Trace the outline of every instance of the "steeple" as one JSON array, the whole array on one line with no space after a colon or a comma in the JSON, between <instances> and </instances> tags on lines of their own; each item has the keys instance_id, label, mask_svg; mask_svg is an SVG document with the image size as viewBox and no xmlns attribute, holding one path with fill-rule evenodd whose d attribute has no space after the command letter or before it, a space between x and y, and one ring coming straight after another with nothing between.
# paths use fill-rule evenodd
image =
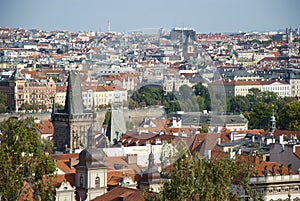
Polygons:
<instances>
[{"instance_id":1,"label":"steeple","mask_svg":"<svg viewBox=\"0 0 300 201\"><path fill-rule=\"evenodd\" d=\"M154 160L154 156L151 144L150 146L150 152L148 160L148 169L144 172L143 179L144 177L144 182L141 182L141 189L148 188L149 188L154 192L159 192L162 186L160 173L157 166L155 164Z\"/></svg>"},{"instance_id":2,"label":"steeple","mask_svg":"<svg viewBox=\"0 0 300 201\"><path fill-rule=\"evenodd\" d=\"M274 108L273 111L272 115L270 119L271 128L270 129L270 133L273 134L276 128L276 120L274 114Z\"/></svg>"},{"instance_id":3,"label":"steeple","mask_svg":"<svg viewBox=\"0 0 300 201\"><path fill-rule=\"evenodd\" d=\"M79 157L79 163L75 166L74 166L76 170L75 183L80 200L91 200L100 195L106 193L107 189L107 168L104 162L105 153L102 148L96 148L94 126L95 116L95 112L93 109L93 116L92 123L88 131L88 140L86 148L80 152ZM94 102L93 105L94 107ZM101 138L104 139L106 138Z\"/></svg>"},{"instance_id":4,"label":"steeple","mask_svg":"<svg viewBox=\"0 0 300 201\"><path fill-rule=\"evenodd\" d=\"M64 112L67 114L80 114L84 113L84 109L83 105L82 94L81 86L80 73L77 71L70 71L68 79L67 93L66 96Z\"/></svg>"}]
</instances>

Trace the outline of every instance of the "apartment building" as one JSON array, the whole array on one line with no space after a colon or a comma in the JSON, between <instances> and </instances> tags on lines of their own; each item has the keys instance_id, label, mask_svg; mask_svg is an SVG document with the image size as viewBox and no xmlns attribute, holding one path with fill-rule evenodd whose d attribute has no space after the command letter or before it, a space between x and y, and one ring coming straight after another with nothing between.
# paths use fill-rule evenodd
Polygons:
<instances>
[{"instance_id":1,"label":"apartment building","mask_svg":"<svg viewBox=\"0 0 300 201\"><path fill-rule=\"evenodd\" d=\"M245 96L249 94L249 90L253 88L259 89L261 91L267 91L274 92L280 97L292 96L291 95L291 88L290 84L282 80L270 80L266 81L262 80L232 80L228 79L230 80L220 80L213 82L209 84L216 93L221 93L226 94L226 96L230 98L236 96Z\"/></svg>"}]
</instances>

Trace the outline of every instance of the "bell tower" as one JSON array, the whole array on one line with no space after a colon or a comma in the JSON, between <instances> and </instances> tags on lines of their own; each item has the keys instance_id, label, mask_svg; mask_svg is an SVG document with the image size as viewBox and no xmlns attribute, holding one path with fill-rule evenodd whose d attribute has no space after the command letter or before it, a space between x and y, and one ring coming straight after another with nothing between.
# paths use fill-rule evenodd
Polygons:
<instances>
[{"instance_id":1,"label":"bell tower","mask_svg":"<svg viewBox=\"0 0 300 201\"><path fill-rule=\"evenodd\" d=\"M86 200L88 201L107 192L107 167L104 163L105 154L103 150L105 146L105 138L104 136L99 144L103 146L96 149L95 136L93 128L94 123L88 130L88 145L85 149L80 152L79 157L79 163L75 167L76 171L75 180L76 191L77 191L81 201Z\"/></svg>"}]
</instances>

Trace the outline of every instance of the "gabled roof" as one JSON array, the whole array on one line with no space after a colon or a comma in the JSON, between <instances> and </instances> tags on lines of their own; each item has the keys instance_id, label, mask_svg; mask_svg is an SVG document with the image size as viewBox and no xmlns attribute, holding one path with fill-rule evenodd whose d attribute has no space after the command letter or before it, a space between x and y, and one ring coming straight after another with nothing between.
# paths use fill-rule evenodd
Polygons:
<instances>
[{"instance_id":1,"label":"gabled roof","mask_svg":"<svg viewBox=\"0 0 300 201\"><path fill-rule=\"evenodd\" d=\"M144 190L138 189L134 189L122 187L119 186L119 187L114 188L110 191L104 194L93 199L92 201L118 201L122 200L131 201L141 201L145 200L145 194ZM155 193L150 193L153 194L155 197L156 193Z\"/></svg>"},{"instance_id":2,"label":"gabled roof","mask_svg":"<svg viewBox=\"0 0 300 201\"><path fill-rule=\"evenodd\" d=\"M264 169L267 168L268 172L268 174L272 174L273 166L275 167L275 174L278 175L280 174L280 163L276 162L272 162L262 161L262 162L257 158L256 157L255 165L255 169L254 174L257 174L257 176L264 176ZM282 167L282 174L284 175L288 175L288 168L283 166Z\"/></svg>"},{"instance_id":3,"label":"gabled roof","mask_svg":"<svg viewBox=\"0 0 300 201\"><path fill-rule=\"evenodd\" d=\"M54 129L53 126L52 122L48 120L41 120L38 124L37 128L40 134L53 134Z\"/></svg>"},{"instance_id":4,"label":"gabled roof","mask_svg":"<svg viewBox=\"0 0 300 201\"><path fill-rule=\"evenodd\" d=\"M300 131L296 131L284 130L275 129L274 133L273 134L274 137L278 137L283 135L284 136L287 138L292 139L290 138L297 137L299 140L300 138ZM262 134L265 135L269 136L270 135L270 131L269 129L267 130Z\"/></svg>"}]
</instances>

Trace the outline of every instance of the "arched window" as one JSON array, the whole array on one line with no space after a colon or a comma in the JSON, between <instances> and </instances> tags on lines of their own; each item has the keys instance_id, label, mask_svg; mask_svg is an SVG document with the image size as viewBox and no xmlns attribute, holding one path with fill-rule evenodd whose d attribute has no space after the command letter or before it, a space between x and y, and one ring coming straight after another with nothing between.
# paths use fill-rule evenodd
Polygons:
<instances>
[{"instance_id":1,"label":"arched window","mask_svg":"<svg viewBox=\"0 0 300 201\"><path fill-rule=\"evenodd\" d=\"M98 187L100 186L100 179L98 175L95 179L95 186Z\"/></svg>"}]
</instances>

